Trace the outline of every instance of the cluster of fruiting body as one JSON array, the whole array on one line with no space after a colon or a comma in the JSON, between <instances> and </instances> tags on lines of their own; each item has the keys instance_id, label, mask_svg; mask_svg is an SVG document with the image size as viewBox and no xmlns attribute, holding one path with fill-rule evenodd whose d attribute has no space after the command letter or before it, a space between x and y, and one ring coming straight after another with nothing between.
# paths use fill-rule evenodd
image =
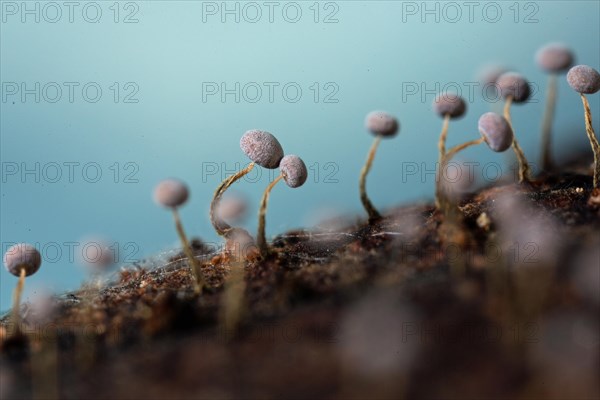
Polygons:
<instances>
[{"instance_id":1,"label":"cluster of fruiting body","mask_svg":"<svg viewBox=\"0 0 600 400\"><path fill-rule=\"evenodd\" d=\"M240 140L240 148L251 161L248 167L236 174L224 180L218 187L212 200L210 216L212 224L216 232L227 239L226 249L242 247L238 241L242 235L246 252L254 243L247 231L240 228L233 228L223 220L217 211L220 206L221 197L230 186L250 171L255 164L268 169L280 168L280 175L271 182L264 191L259 208L257 240L256 241L261 256L266 256L268 252L265 232L266 222L266 211L270 194L275 185L282 179L293 189L302 186L307 178L307 169L303 161L298 156L292 155L284 156L283 148L275 136L268 132L260 130L248 130Z\"/></svg>"},{"instance_id":2,"label":"cluster of fruiting body","mask_svg":"<svg viewBox=\"0 0 600 400\"><path fill-rule=\"evenodd\" d=\"M478 129L481 137L453 147L446 152L443 156L440 165L440 171L444 171L451 160L457 153L469 147L480 144L485 142L492 151L497 152L504 152L514 144L514 134L509 122L504 117L492 112L484 113L479 119L478 124ZM437 199L440 208L445 211L449 208L450 202L444 194L441 187L441 179L437 179Z\"/></svg>"},{"instance_id":3,"label":"cluster of fruiting body","mask_svg":"<svg viewBox=\"0 0 600 400\"><path fill-rule=\"evenodd\" d=\"M551 147L551 127L556 107L557 75L568 70L566 79L572 89L580 94L583 103L586 131L594 156L593 188L598 189L600 182L600 146L593 130L591 111L586 95L593 94L600 90L600 75L596 69L586 65L578 65L571 68L575 58L573 52L565 45L558 43L551 43L539 49L535 56L536 62L540 68L549 74L546 107L542 124L542 141L541 164L544 169L552 168Z\"/></svg>"},{"instance_id":4,"label":"cluster of fruiting body","mask_svg":"<svg viewBox=\"0 0 600 400\"><path fill-rule=\"evenodd\" d=\"M399 132L399 123L397 119L388 113L381 111L373 111L366 116L365 123L366 127L375 137L372 145L368 153L367 160L361 170L359 180L359 188L361 201L368 215L370 223L381 218L381 215L371 202L366 191L366 177L370 170L378 147L382 138L392 138Z\"/></svg>"},{"instance_id":5,"label":"cluster of fruiting body","mask_svg":"<svg viewBox=\"0 0 600 400\"><path fill-rule=\"evenodd\" d=\"M210 219L214 229L218 235L223 236L226 240L225 253L238 256L245 251L250 251L253 247L254 241L249 233L245 230L241 228L234 228L225 221L219 211L221 207L221 200L223 195L230 186L247 174L253 169L256 164L264 168L271 169L277 168L283 156L283 150L281 145L277 139L269 132L258 130L249 130L244 134L240 140L240 146L243 152L249 157L251 161L248 166L237 173L227 178L217 187L212 200L210 210Z\"/></svg>"},{"instance_id":6,"label":"cluster of fruiting body","mask_svg":"<svg viewBox=\"0 0 600 400\"><path fill-rule=\"evenodd\" d=\"M242 170L227 178L217 187L210 205L210 221L216 232L226 239L224 253L233 257L234 264L241 265L250 253L265 257L270 253L266 236L266 212L270 195L277 183L282 180L291 188L301 187L306 181L308 175L305 163L297 155L285 155L281 145L275 136L268 132L260 130L249 130L241 137L240 147L250 160L249 164ZM462 150L485 142L493 152L503 152L512 146L519 163L519 182L527 182L531 179L529 165L515 135L510 113L512 104L522 104L529 99L531 92L530 84L521 74L494 67L484 78L486 84L493 83L505 102L503 116L492 112L485 113L479 118L478 129L481 137L446 149L446 142L450 120L462 117L467 109L464 99L453 93L441 93L434 99L433 110L444 119L438 142L438 173L435 198L437 207L443 211L450 211L450 198L442 190L441 175L452 158ZM258 213L258 227L256 240L244 229L232 226L224 219L234 219L246 206L240 203L230 205L229 211L221 201L228 188L252 170L256 165L269 169L279 169L280 173L266 188L262 196ZM568 47L558 44L549 44L539 50L535 57L537 65L549 74L546 108L542 124L542 166L546 169L551 167L551 126L556 104L557 75L570 68L574 60L573 54ZM194 279L194 291L199 294L205 285L201 267L188 240L182 225L178 210L189 198L189 190L185 184L175 179L167 179L157 185L154 192L154 199L156 203L172 211L176 229ZM400 127L398 120L390 114L382 111L374 111L367 115L365 121L366 128L375 137L359 176L360 198L371 225L382 217L369 198L366 189L366 178L371 169L376 152L382 139L396 136ZM576 65L569 70L566 77L568 84L580 95L583 102L586 132L594 155L593 186L597 195L600 183L600 145L593 129L591 111L586 95L600 91L600 74L590 66ZM12 315L18 332L20 320L19 308L24 285L25 277L33 274L39 269L42 260L39 252L29 244L22 243L10 247L4 255L4 264L8 271L19 278L14 294ZM93 265L105 267L114 263L113 253L102 248Z\"/></svg>"},{"instance_id":7,"label":"cluster of fruiting body","mask_svg":"<svg viewBox=\"0 0 600 400\"><path fill-rule=\"evenodd\" d=\"M275 136L268 132L260 130L248 130L240 140L240 146L242 150L251 161L250 165L239 173L223 181L218 187L211 204L211 221L217 233L226 238L225 252L229 257L233 256L233 263L231 267L231 275L226 285L221 318L221 322L226 332L235 332L241 317L244 290L243 267L245 259L257 252L259 256L264 258L268 256L269 252L265 231L266 227L266 211L271 191L279 181L283 179L289 187L296 188L302 186L306 181L308 175L306 166L300 157L293 155L284 155L283 148ZM255 164L268 169L280 168L280 174L268 185L263 193L258 214L258 227L256 242L248 232L241 228L233 228L223 221L222 216L216 211L220 209L220 201L226 189L252 169Z\"/></svg>"}]
</instances>

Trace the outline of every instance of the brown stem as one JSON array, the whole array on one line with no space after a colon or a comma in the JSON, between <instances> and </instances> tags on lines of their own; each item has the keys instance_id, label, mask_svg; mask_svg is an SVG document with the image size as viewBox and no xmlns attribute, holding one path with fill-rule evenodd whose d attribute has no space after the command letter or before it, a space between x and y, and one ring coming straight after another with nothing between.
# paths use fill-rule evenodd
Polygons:
<instances>
[{"instance_id":1,"label":"brown stem","mask_svg":"<svg viewBox=\"0 0 600 400\"><path fill-rule=\"evenodd\" d=\"M450 160L459 152L471 146L480 144L484 142L484 138L479 138L453 147L445 154L440 165L440 169L438 178L436 184L436 203L439 203L439 208L446 213L450 208L450 203L447 196L443 193L442 182L442 176L447 167Z\"/></svg>"},{"instance_id":2,"label":"brown stem","mask_svg":"<svg viewBox=\"0 0 600 400\"><path fill-rule=\"evenodd\" d=\"M13 308L12 315L13 321L15 328L15 336L19 335L21 331L20 322L21 324L20 313L20 308L21 298L24 287L26 271L25 268L21 268L18 282L13 295Z\"/></svg>"},{"instance_id":3,"label":"brown stem","mask_svg":"<svg viewBox=\"0 0 600 400\"><path fill-rule=\"evenodd\" d=\"M280 175L272 181L267 187L264 192L262 197L259 210L259 214L257 238L257 245L259 249L262 256L266 256L268 252L268 246L266 240L265 232L266 222L266 212L270 193L274 187L283 177L283 175Z\"/></svg>"},{"instance_id":4,"label":"brown stem","mask_svg":"<svg viewBox=\"0 0 600 400\"><path fill-rule=\"evenodd\" d=\"M555 112L557 89L557 78L556 74L551 74L548 79L548 85L545 110L542 123L541 136L541 165L544 170L548 171L553 168L551 153L551 130Z\"/></svg>"},{"instance_id":5,"label":"brown stem","mask_svg":"<svg viewBox=\"0 0 600 400\"><path fill-rule=\"evenodd\" d=\"M359 180L359 185L360 195L361 201L367 213L369 218L369 222L371 222L381 218L381 215L373 205L368 196L366 192L366 177L371 168L374 157L375 157L376 151L381 140L381 136L377 135L369 151L365 165L361 169Z\"/></svg>"},{"instance_id":6,"label":"brown stem","mask_svg":"<svg viewBox=\"0 0 600 400\"><path fill-rule=\"evenodd\" d=\"M450 118L450 114L445 114L442 127L442 131L441 131L438 143L439 154L438 159L438 180L441 179L441 167L446 150L446 142L448 129ZM441 205L440 202L439 194L436 189L435 200L435 206L439 209ZM437 184L436 187L437 190Z\"/></svg>"},{"instance_id":7,"label":"brown stem","mask_svg":"<svg viewBox=\"0 0 600 400\"><path fill-rule=\"evenodd\" d=\"M588 100L584 94L580 94L582 99L583 104L585 113L585 118L586 132L592 148L594 155L594 164L593 185L594 189L598 188L600 183L600 145L596 137L593 129L591 112Z\"/></svg>"},{"instance_id":8,"label":"brown stem","mask_svg":"<svg viewBox=\"0 0 600 400\"><path fill-rule=\"evenodd\" d=\"M507 96L504 111L504 116L513 131L514 136L512 144L512 147L516 155L517 159L519 163L519 183L528 182L530 181L530 169L529 164L524 154L524 153L517 140L514 131L510 114L510 108L512 104L513 100L513 96Z\"/></svg>"},{"instance_id":9,"label":"brown stem","mask_svg":"<svg viewBox=\"0 0 600 400\"><path fill-rule=\"evenodd\" d=\"M451 148L446 154L443 160L444 166L446 166L451 159L459 152L471 146L480 144L484 142L484 138L482 136L481 138L472 140L459 145L457 145Z\"/></svg>"},{"instance_id":10,"label":"brown stem","mask_svg":"<svg viewBox=\"0 0 600 400\"><path fill-rule=\"evenodd\" d=\"M219 217L217 211L220 200L227 189L235 182L250 172L256 164L252 161L246 168L227 178L219 185L214 194L210 207L210 221L218 235L225 236L232 228L231 226Z\"/></svg>"},{"instance_id":11,"label":"brown stem","mask_svg":"<svg viewBox=\"0 0 600 400\"><path fill-rule=\"evenodd\" d=\"M204 285L204 281L201 273L200 266L195 257L182 225L177 209L173 207L173 214L175 222L177 232L181 241L183 250L187 257L189 261L191 271L194 278L194 292L200 294Z\"/></svg>"},{"instance_id":12,"label":"brown stem","mask_svg":"<svg viewBox=\"0 0 600 400\"><path fill-rule=\"evenodd\" d=\"M441 131L438 143L439 155L439 162L441 163L443 157L446 152L446 147L445 149L450 118L450 114L445 114L442 127L442 131Z\"/></svg>"}]
</instances>

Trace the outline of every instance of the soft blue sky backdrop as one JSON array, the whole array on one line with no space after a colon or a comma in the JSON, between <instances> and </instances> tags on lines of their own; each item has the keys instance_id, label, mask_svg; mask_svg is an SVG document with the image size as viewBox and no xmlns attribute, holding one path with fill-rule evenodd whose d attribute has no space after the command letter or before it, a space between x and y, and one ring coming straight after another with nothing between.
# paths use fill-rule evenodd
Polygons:
<instances>
[{"instance_id":1,"label":"soft blue sky backdrop","mask_svg":"<svg viewBox=\"0 0 600 400\"><path fill-rule=\"evenodd\" d=\"M188 234L216 242L206 213L213 191L225 174L248 161L237 145L243 132L254 127L274 132L287 152L303 156L312 176L304 187L293 190L281 184L273 191L268 216L268 234L273 235L291 228L313 223L316 215L362 215L356 179L372 139L363 127L364 115L375 108L390 111L401 120L401 134L382 144L367 184L374 203L383 208L432 197L433 175L419 176L436 165L436 141L442 121L430 109L436 88L459 86L466 98L481 66L496 61L524 73L537 88L531 103L513 108L516 132L531 162L538 159L539 129L546 77L535 65L532 57L539 46L554 40L570 44L580 62L599 68L600 5L598 1L478 2L470 9L463 3L427 2L428 15L420 2L369 1L303 2L276 2L269 22L269 5L227 2L234 14L223 13L223 2L190 1L80 2L71 11L62 3L2 1L0 37L2 96L0 117L2 172L1 207L1 239L3 252L13 242L31 242L41 246L45 260L39 273L27 280L27 294L46 286L58 291L76 288L86 274L70 258L72 243L95 233L118 242L122 258L141 259L172 247L177 241L170 214L154 205L150 196L155 183L166 177L177 177L189 183L192 198L181 211ZM567 87L564 76L560 78L558 114L555 122L556 151L572 145L586 145L582 109L578 96ZM476 118L493 106L481 99L481 87L475 87L466 118L451 123L450 145L477 137ZM256 206L269 177L263 169L261 179L235 185L251 202L247 228L254 232ZM506 157L481 146L464 153L463 159L505 166ZM0 310L8 309L16 278L0 270ZM207 91L223 84L233 90L238 81L241 89L224 97ZM599 95L589 96L598 132ZM419 173L402 177L415 162ZM406 92L408 87L419 87L417 95ZM298 87L302 92L297 102L292 102ZM263 88L261 97L257 98L256 86ZM270 102L269 85L275 88ZM39 172L22 175L25 169Z\"/></svg>"}]
</instances>

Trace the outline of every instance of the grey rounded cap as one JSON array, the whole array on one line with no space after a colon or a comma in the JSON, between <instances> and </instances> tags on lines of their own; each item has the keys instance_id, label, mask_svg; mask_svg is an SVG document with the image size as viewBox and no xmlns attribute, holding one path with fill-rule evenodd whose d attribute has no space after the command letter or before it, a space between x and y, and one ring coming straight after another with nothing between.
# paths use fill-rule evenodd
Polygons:
<instances>
[{"instance_id":1,"label":"grey rounded cap","mask_svg":"<svg viewBox=\"0 0 600 400\"><path fill-rule=\"evenodd\" d=\"M295 155L286 155L281 161L280 165L280 169L284 180L288 186L292 188L296 188L302 186L306 182L308 174L307 173L307 169L305 164L301 158Z\"/></svg>"},{"instance_id":2,"label":"grey rounded cap","mask_svg":"<svg viewBox=\"0 0 600 400\"><path fill-rule=\"evenodd\" d=\"M278 140L269 132L258 130L248 130L242 137L240 141L240 146L243 152L255 163L265 168L274 169L278 167L280 162L284 155L282 147Z\"/></svg>"},{"instance_id":3,"label":"grey rounded cap","mask_svg":"<svg viewBox=\"0 0 600 400\"><path fill-rule=\"evenodd\" d=\"M439 115L443 117L448 115L452 118L457 118L462 116L466 111L467 107L464 99L460 96L454 93L439 93L435 98L433 102L433 107L435 112Z\"/></svg>"},{"instance_id":4,"label":"grey rounded cap","mask_svg":"<svg viewBox=\"0 0 600 400\"><path fill-rule=\"evenodd\" d=\"M498 152L502 152L508 149L512 145L514 136L512 128L506 119L502 116L492 112L487 112L480 117L478 123L478 128L480 133L491 150Z\"/></svg>"},{"instance_id":5,"label":"grey rounded cap","mask_svg":"<svg viewBox=\"0 0 600 400\"><path fill-rule=\"evenodd\" d=\"M366 116L365 123L366 128L372 133L383 137L392 137L396 135L399 129L399 124L396 118L390 114L386 112L380 111L373 111Z\"/></svg>"},{"instance_id":6,"label":"grey rounded cap","mask_svg":"<svg viewBox=\"0 0 600 400\"><path fill-rule=\"evenodd\" d=\"M535 55L535 59L538 66L545 71L555 73L568 70L574 62L574 56L572 50L565 45L558 43L550 43L540 48Z\"/></svg>"},{"instance_id":7,"label":"grey rounded cap","mask_svg":"<svg viewBox=\"0 0 600 400\"><path fill-rule=\"evenodd\" d=\"M156 187L154 191L154 201L159 205L164 207L175 208L180 206L186 202L189 196L189 192L187 186L182 182L175 179L167 179L160 182Z\"/></svg>"},{"instance_id":8,"label":"grey rounded cap","mask_svg":"<svg viewBox=\"0 0 600 400\"><path fill-rule=\"evenodd\" d=\"M21 270L25 269L25 275L29 276L37 272L41 265L42 259L38 250L32 245L25 243L22 243L11 246L4 255L4 264L7 270L12 274L16 276L20 276Z\"/></svg>"},{"instance_id":9,"label":"grey rounded cap","mask_svg":"<svg viewBox=\"0 0 600 400\"><path fill-rule=\"evenodd\" d=\"M505 99L512 95L513 102L518 103L525 102L529 98L531 91L530 86L525 77L520 74L513 72L509 72L501 75L498 79L496 85L502 96Z\"/></svg>"},{"instance_id":10,"label":"grey rounded cap","mask_svg":"<svg viewBox=\"0 0 600 400\"><path fill-rule=\"evenodd\" d=\"M567 75L567 80L569 84L576 92L584 94L594 94L600 90L600 74L592 67L585 65L577 65L570 69Z\"/></svg>"}]
</instances>

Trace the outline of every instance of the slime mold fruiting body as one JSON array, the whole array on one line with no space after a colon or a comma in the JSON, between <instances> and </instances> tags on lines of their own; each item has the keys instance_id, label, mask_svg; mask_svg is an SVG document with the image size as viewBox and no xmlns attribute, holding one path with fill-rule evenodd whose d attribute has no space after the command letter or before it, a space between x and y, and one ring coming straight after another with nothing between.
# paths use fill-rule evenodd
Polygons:
<instances>
[{"instance_id":1,"label":"slime mold fruiting body","mask_svg":"<svg viewBox=\"0 0 600 400\"><path fill-rule=\"evenodd\" d=\"M566 46L558 43L551 43L539 49L535 56L536 64L543 70L548 73L548 78L546 102L541 131L541 165L544 170L552 169L551 144L551 135L552 123L555 112L557 92L557 80L558 74L566 71L572 65L574 58L572 51Z\"/></svg>"},{"instance_id":2,"label":"slime mold fruiting body","mask_svg":"<svg viewBox=\"0 0 600 400\"><path fill-rule=\"evenodd\" d=\"M218 211L221 198L227 189L235 182L250 172L256 164L268 169L274 169L278 167L280 162L283 157L283 150L278 140L271 133L257 129L247 131L240 140L240 146L242 150L251 160L250 164L245 168L232 176L225 179L216 190L211 203L210 212L210 220L217 234L225 237L227 241L233 240L228 236L235 231L233 228L219 216ZM234 246L234 244L228 243L225 248Z\"/></svg>"},{"instance_id":3,"label":"slime mold fruiting body","mask_svg":"<svg viewBox=\"0 0 600 400\"><path fill-rule=\"evenodd\" d=\"M594 162L593 185L594 189L598 189L600 184L600 145L596 137L593 129L591 112L588 100L585 94L594 94L600 90L600 73L591 67L584 65L578 65L570 69L567 75L567 80L569 84L576 92L580 93L584 109L585 122L587 135L594 154Z\"/></svg>"},{"instance_id":4,"label":"slime mold fruiting body","mask_svg":"<svg viewBox=\"0 0 600 400\"><path fill-rule=\"evenodd\" d=\"M433 104L434 111L443 118L443 124L438 143L439 156L438 157L438 168L441 168L444 156L446 152L446 141L449 123L450 119L460 118L466 111L466 103L461 97L453 93L441 93L434 99ZM439 197L440 193L436 191L435 199L436 203L436 207L440 207ZM438 169L438 180L441 179L441 169Z\"/></svg>"},{"instance_id":5,"label":"slime mold fruiting body","mask_svg":"<svg viewBox=\"0 0 600 400\"><path fill-rule=\"evenodd\" d=\"M371 202L366 191L366 177L370 170L379 144L382 138L391 138L395 136L399 129L399 124L396 118L385 112L379 111L375 111L368 114L365 121L366 128L375 136L373 143L369 151L365 164L361 170L359 180L359 188L361 201L368 215L370 222L380 219L381 215Z\"/></svg>"},{"instance_id":6,"label":"slime mold fruiting body","mask_svg":"<svg viewBox=\"0 0 600 400\"><path fill-rule=\"evenodd\" d=\"M25 243L21 243L9 247L4 255L4 264L6 268L10 273L19 278L13 297L13 309L12 313L15 330L16 335L20 333L20 303L25 281L25 277L32 275L38 271L42 262L41 256L38 250L32 245Z\"/></svg>"},{"instance_id":7,"label":"slime mold fruiting body","mask_svg":"<svg viewBox=\"0 0 600 400\"><path fill-rule=\"evenodd\" d=\"M260 205L258 220L257 245L262 256L266 256L268 252L268 248L265 231L266 223L266 212L271 191L282 178L288 186L292 188L296 188L301 186L306 182L308 175L306 166L302 159L295 155L287 155L281 159L280 166L281 174L269 184L263 194Z\"/></svg>"},{"instance_id":8,"label":"slime mold fruiting body","mask_svg":"<svg viewBox=\"0 0 600 400\"><path fill-rule=\"evenodd\" d=\"M512 124L510 110L512 103L520 104L527 101L531 93L530 85L524 77L517 73L509 72L499 76L497 83L501 96L505 99L504 116L514 131ZM513 140L512 146L519 164L519 183L530 182L530 167L522 149L519 144L515 136Z\"/></svg>"},{"instance_id":9,"label":"slime mold fruiting body","mask_svg":"<svg viewBox=\"0 0 600 400\"><path fill-rule=\"evenodd\" d=\"M176 229L182 245L183 250L189 261L191 270L194 278L194 289L195 293L200 293L204 285L204 280L201 274L200 266L194 255L193 251L185 233L178 211L178 208L186 202L189 196L189 192L187 187L184 183L174 179L168 179L159 183L156 187L154 193L154 199L157 204L167 208L171 209L174 219Z\"/></svg>"}]
</instances>

